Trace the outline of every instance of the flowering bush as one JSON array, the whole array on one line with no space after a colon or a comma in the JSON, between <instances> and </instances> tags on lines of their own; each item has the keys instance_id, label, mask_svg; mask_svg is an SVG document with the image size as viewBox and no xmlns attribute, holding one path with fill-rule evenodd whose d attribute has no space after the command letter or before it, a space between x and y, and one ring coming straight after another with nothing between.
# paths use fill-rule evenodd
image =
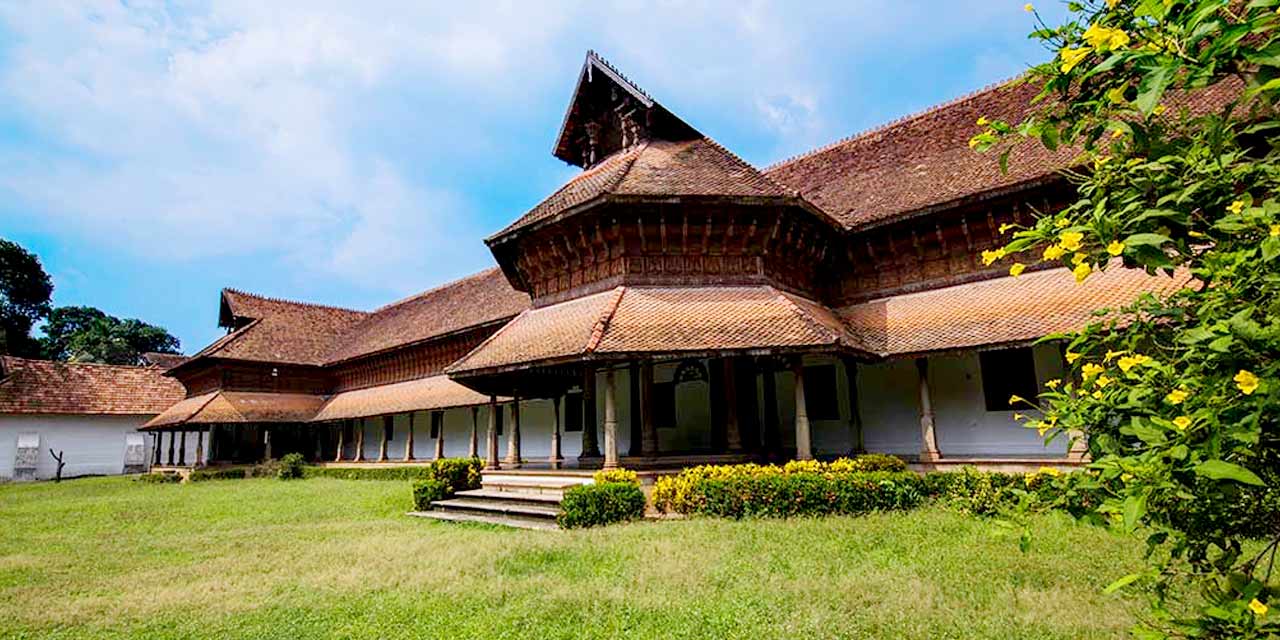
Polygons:
<instances>
[{"instance_id":1,"label":"flowering bush","mask_svg":"<svg viewBox=\"0 0 1280 640\"><path fill-rule=\"evenodd\" d=\"M869 472L825 473L796 472L787 474L744 475L726 478L704 479L691 487L692 497L688 502L698 514L732 518L817 516L838 514L851 515L873 511L907 509L917 506L924 499L923 486L920 476L914 473Z\"/></svg>"},{"instance_id":2,"label":"flowering bush","mask_svg":"<svg viewBox=\"0 0 1280 640\"><path fill-rule=\"evenodd\" d=\"M1030 227L1014 226L1012 242L983 256L988 264L1012 255L1035 255L1069 270L1087 287L1097 271L1127 267L1173 276L1192 285L1168 294L1147 294L1075 334L1050 337L1067 342L1071 376L1048 385L1026 423L1049 438L1084 435L1093 458L1091 481L1102 498L1089 518L1131 532L1148 527L1149 570L1117 579L1112 588L1147 582L1154 609L1139 633L1146 637L1254 638L1280 634L1280 616L1268 614L1271 598L1280 591L1270 575L1280 543L1280 523L1264 516L1241 527L1241 507L1269 505L1280 488L1280 232L1280 155L1276 101L1280 96L1280 19L1277 0L1088 0L1068 3L1069 19L1059 27L1042 24L1031 34L1058 52L1053 61L1035 68L1026 79L1043 87L1037 108L1017 123L981 120L974 148L1000 148L1003 167L1015 142L1029 137L1051 150L1065 145L1080 150L1076 170L1067 173L1078 189L1076 201L1058 212L1043 212ZM1263 536L1261 551L1245 551L1248 536ZM1185 592L1204 596L1196 601L1178 600ZM1015 262L1009 272L1016 277L1026 266Z\"/></svg>"},{"instance_id":3,"label":"flowering bush","mask_svg":"<svg viewBox=\"0 0 1280 640\"><path fill-rule=\"evenodd\" d=\"M604 482L595 484L575 486L565 491L561 505L561 513L556 520L562 528L572 528L600 526L641 518L644 514L645 498L637 483L629 482Z\"/></svg>"},{"instance_id":4,"label":"flowering bush","mask_svg":"<svg viewBox=\"0 0 1280 640\"><path fill-rule=\"evenodd\" d=\"M619 468L617 469L603 469L593 474L593 478L594 482L600 484L612 482L619 482L639 485L640 483L637 475L634 471L626 469Z\"/></svg>"},{"instance_id":5,"label":"flowering bush","mask_svg":"<svg viewBox=\"0 0 1280 640\"><path fill-rule=\"evenodd\" d=\"M705 480L724 480L738 478L762 478L783 475L812 474L842 474L879 471L900 472L907 470L906 463L898 457L884 454L865 454L851 458L841 458L828 463L814 460L800 461L790 461L781 466L750 463L734 465L705 465L684 469L678 475L661 477L655 482L652 498L655 508L662 512L695 513L701 511L701 505L697 502L703 498L693 492L694 487Z\"/></svg>"}]
</instances>

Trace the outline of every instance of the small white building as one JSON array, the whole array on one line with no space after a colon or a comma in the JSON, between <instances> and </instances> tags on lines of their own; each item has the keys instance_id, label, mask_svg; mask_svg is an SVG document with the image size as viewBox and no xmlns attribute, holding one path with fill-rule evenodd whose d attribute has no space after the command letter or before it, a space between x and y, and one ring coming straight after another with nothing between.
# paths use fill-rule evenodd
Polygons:
<instances>
[{"instance_id":1,"label":"small white building","mask_svg":"<svg viewBox=\"0 0 1280 640\"><path fill-rule=\"evenodd\" d=\"M54 478L58 464L53 454L61 455L64 463L62 478L144 472L149 468L153 439L136 429L185 395L181 384L163 375L163 366L125 366L55 362L0 356L0 481Z\"/></svg>"}]
</instances>

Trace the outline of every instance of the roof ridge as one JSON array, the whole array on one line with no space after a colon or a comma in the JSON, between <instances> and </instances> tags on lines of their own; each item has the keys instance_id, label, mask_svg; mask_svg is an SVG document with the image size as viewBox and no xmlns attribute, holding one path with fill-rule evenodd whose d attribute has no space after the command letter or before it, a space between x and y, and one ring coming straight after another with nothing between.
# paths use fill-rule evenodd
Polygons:
<instances>
[{"instance_id":1,"label":"roof ridge","mask_svg":"<svg viewBox=\"0 0 1280 640\"><path fill-rule=\"evenodd\" d=\"M653 96L624 74L610 62L592 49L588 49L587 55L588 59L592 59L616 75L626 83L634 90L652 101L654 100Z\"/></svg>"},{"instance_id":2,"label":"roof ridge","mask_svg":"<svg viewBox=\"0 0 1280 640\"><path fill-rule=\"evenodd\" d=\"M365 315L367 315L371 312L361 310L320 303L302 301L265 295L254 293L231 287L223 287L223 293L230 293L255 298L264 301L306 307L334 310Z\"/></svg>"},{"instance_id":3,"label":"roof ridge","mask_svg":"<svg viewBox=\"0 0 1280 640\"><path fill-rule=\"evenodd\" d=\"M874 135L933 114L984 94L1009 85L1026 76L1024 72L1006 79L988 84L980 88L942 102L934 104L919 111L905 115L854 133L813 149L783 159L766 166L761 172L770 172L789 164L821 154L839 147Z\"/></svg>"},{"instance_id":4,"label":"roof ridge","mask_svg":"<svg viewBox=\"0 0 1280 640\"><path fill-rule=\"evenodd\" d=\"M711 137L703 134L703 140L754 171L762 178L780 190L793 196L798 197L802 196L799 191L776 180L767 175L764 170L747 161L727 147Z\"/></svg>"},{"instance_id":5,"label":"roof ridge","mask_svg":"<svg viewBox=\"0 0 1280 640\"><path fill-rule=\"evenodd\" d=\"M18 356L4 355L4 359L15 360L25 363L47 364L55 366L76 366L101 367L142 370L151 369L153 365L135 365L117 364L97 362L80 362L53 360L37 358L27 358Z\"/></svg>"},{"instance_id":6,"label":"roof ridge","mask_svg":"<svg viewBox=\"0 0 1280 640\"><path fill-rule=\"evenodd\" d=\"M609 325L619 306L622 298L625 294L627 287L621 285L615 288L613 298L599 316L593 326L591 335L584 350L585 353L594 353L608 329Z\"/></svg>"},{"instance_id":7,"label":"roof ridge","mask_svg":"<svg viewBox=\"0 0 1280 640\"><path fill-rule=\"evenodd\" d=\"M840 342L840 336L829 328L810 316L810 314L800 307L784 292L770 285L766 285L769 290L773 291L777 298L785 307L789 309L795 314L804 322L817 332L825 335L834 342Z\"/></svg>"},{"instance_id":8,"label":"roof ridge","mask_svg":"<svg viewBox=\"0 0 1280 640\"><path fill-rule=\"evenodd\" d=\"M467 281L478 279L491 272L500 270L499 266L493 266L471 274L440 284L436 286L383 305L367 313L373 315L383 311L435 293Z\"/></svg>"},{"instance_id":9,"label":"roof ridge","mask_svg":"<svg viewBox=\"0 0 1280 640\"><path fill-rule=\"evenodd\" d=\"M612 194L613 192L630 173L639 156L650 147L650 140L645 141L629 149L624 150L627 153L635 152L629 157L624 160L624 166L620 168L615 178L601 189L601 194Z\"/></svg>"},{"instance_id":10,"label":"roof ridge","mask_svg":"<svg viewBox=\"0 0 1280 640\"><path fill-rule=\"evenodd\" d=\"M446 376L459 365L469 359L483 348L495 340L501 334L516 323L519 319L535 310L531 308L526 308L495 331L481 341L473 348L451 363L444 367L443 371Z\"/></svg>"}]
</instances>

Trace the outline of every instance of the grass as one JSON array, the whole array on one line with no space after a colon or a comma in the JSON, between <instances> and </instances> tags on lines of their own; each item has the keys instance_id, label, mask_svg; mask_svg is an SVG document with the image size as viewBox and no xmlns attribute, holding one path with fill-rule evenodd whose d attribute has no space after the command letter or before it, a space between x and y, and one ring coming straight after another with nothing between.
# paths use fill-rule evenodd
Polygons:
<instances>
[{"instance_id":1,"label":"grass","mask_svg":"<svg viewBox=\"0 0 1280 640\"><path fill-rule=\"evenodd\" d=\"M1121 638L1141 604L1099 592L1105 583L1141 565L1139 542L1051 515L1038 519L1032 551L1021 554L1014 539L995 537L991 524L937 507L867 517L738 522L704 519L644 523L573 532L533 532L428 521L403 516L410 504L408 483L319 479L289 482L267 479L148 486L122 477L0 486L0 638L172 638L217 637L286 638L703 638Z\"/></svg>"}]
</instances>

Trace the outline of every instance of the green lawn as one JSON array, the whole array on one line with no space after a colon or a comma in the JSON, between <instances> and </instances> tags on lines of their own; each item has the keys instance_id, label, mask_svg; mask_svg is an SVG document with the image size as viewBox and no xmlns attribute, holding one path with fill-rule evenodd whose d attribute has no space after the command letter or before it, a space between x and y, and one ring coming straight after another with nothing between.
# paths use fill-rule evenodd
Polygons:
<instances>
[{"instance_id":1,"label":"green lawn","mask_svg":"<svg viewBox=\"0 0 1280 640\"><path fill-rule=\"evenodd\" d=\"M150 486L123 478L0 486L0 638L178 638L211 637L296 638L668 638L701 637L738 638L861 637L904 638L1085 638L1122 636L1142 604L1099 593L1104 584L1140 565L1141 544L1058 517L1043 517L1031 553L1021 554L1014 539L994 537L990 524L933 506L912 513L788 521L665 521L572 532L530 532L428 521L403 515L410 505L408 483L317 479L302 481L250 480Z\"/></svg>"}]
</instances>

